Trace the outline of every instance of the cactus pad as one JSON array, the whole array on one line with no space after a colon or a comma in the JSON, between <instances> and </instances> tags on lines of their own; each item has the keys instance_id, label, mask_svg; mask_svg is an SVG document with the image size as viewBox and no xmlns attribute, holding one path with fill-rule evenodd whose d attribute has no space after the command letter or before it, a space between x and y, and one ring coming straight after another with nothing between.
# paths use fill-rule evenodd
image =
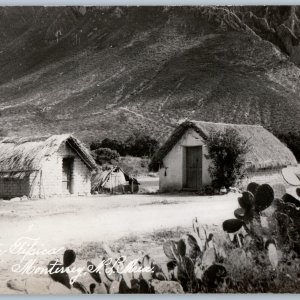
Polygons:
<instances>
[{"instance_id":1,"label":"cactus pad","mask_svg":"<svg viewBox=\"0 0 300 300\"><path fill-rule=\"evenodd\" d=\"M251 192L255 197L257 190L259 186L260 185L254 182L250 182L252 183L249 183L247 187L247 191Z\"/></svg>"},{"instance_id":2,"label":"cactus pad","mask_svg":"<svg viewBox=\"0 0 300 300\"><path fill-rule=\"evenodd\" d=\"M248 191L246 191L242 193L242 197L239 197L238 200L239 204L243 209L248 210L252 208L254 203L254 197L252 193Z\"/></svg>"},{"instance_id":3,"label":"cactus pad","mask_svg":"<svg viewBox=\"0 0 300 300\"><path fill-rule=\"evenodd\" d=\"M91 276L97 283L101 283L101 278L99 272L98 273L97 268L92 262L88 261L87 263L87 267L88 271Z\"/></svg>"},{"instance_id":4,"label":"cactus pad","mask_svg":"<svg viewBox=\"0 0 300 300\"><path fill-rule=\"evenodd\" d=\"M70 279L69 276L65 270L63 264L62 264L57 261L51 261L48 265L47 267L49 276L55 281L60 283L66 287L70 289L71 289Z\"/></svg>"},{"instance_id":5,"label":"cactus pad","mask_svg":"<svg viewBox=\"0 0 300 300\"><path fill-rule=\"evenodd\" d=\"M70 249L68 249L64 252L63 259L63 263L65 268L69 267L72 263L73 264L76 258L76 254L75 254L74 250Z\"/></svg>"},{"instance_id":6,"label":"cactus pad","mask_svg":"<svg viewBox=\"0 0 300 300\"><path fill-rule=\"evenodd\" d=\"M185 256L186 252L186 248L187 248L184 240L182 239L180 239L177 246L178 254L181 256Z\"/></svg>"},{"instance_id":7,"label":"cactus pad","mask_svg":"<svg viewBox=\"0 0 300 300\"><path fill-rule=\"evenodd\" d=\"M255 210L258 212L262 211L269 207L272 203L274 199L274 192L271 186L267 184L262 184L264 185L259 186L256 192L255 197Z\"/></svg>"},{"instance_id":8,"label":"cactus pad","mask_svg":"<svg viewBox=\"0 0 300 300\"><path fill-rule=\"evenodd\" d=\"M172 240L170 240L166 241L163 245L163 250L166 256L171 259L174 260L176 260L177 251L177 247L176 242ZM175 252L175 256L174 254Z\"/></svg>"},{"instance_id":9,"label":"cactus pad","mask_svg":"<svg viewBox=\"0 0 300 300\"><path fill-rule=\"evenodd\" d=\"M223 230L229 233L234 233L241 229L241 228L244 224L245 223L241 220L237 219L230 219L223 222Z\"/></svg>"},{"instance_id":10,"label":"cactus pad","mask_svg":"<svg viewBox=\"0 0 300 300\"><path fill-rule=\"evenodd\" d=\"M300 207L300 201L291 195L289 194L285 194L282 198L282 199L285 203L289 203L293 204L297 207Z\"/></svg>"}]
</instances>

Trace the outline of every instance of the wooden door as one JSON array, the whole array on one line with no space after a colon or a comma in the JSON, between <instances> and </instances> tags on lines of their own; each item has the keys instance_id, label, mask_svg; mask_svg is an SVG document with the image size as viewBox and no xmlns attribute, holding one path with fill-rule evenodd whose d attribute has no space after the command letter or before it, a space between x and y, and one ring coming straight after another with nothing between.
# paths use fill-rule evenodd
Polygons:
<instances>
[{"instance_id":1,"label":"wooden door","mask_svg":"<svg viewBox=\"0 0 300 300\"><path fill-rule=\"evenodd\" d=\"M69 158L63 158L62 183L62 189L63 193L72 193L72 176L73 170L74 158L73 158L67 157Z\"/></svg>"},{"instance_id":2,"label":"wooden door","mask_svg":"<svg viewBox=\"0 0 300 300\"><path fill-rule=\"evenodd\" d=\"M196 147L186 147L186 188L194 190L197 190L201 188L202 184L202 149L201 145Z\"/></svg>"}]
</instances>

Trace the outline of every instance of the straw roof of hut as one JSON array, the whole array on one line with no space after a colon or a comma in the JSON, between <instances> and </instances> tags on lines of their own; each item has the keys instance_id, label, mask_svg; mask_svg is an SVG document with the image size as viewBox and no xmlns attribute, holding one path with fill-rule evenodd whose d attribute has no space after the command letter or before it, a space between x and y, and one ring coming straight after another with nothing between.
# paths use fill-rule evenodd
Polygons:
<instances>
[{"instance_id":1,"label":"straw roof of hut","mask_svg":"<svg viewBox=\"0 0 300 300\"><path fill-rule=\"evenodd\" d=\"M92 181L92 191L96 191L101 189L105 183L109 178L111 174L115 173L120 172L122 173L126 181L131 183L132 182L135 184L139 184L139 183L136 178L133 177L126 173L124 170L117 166L112 166L110 169L99 172L93 176Z\"/></svg>"},{"instance_id":2,"label":"straw roof of hut","mask_svg":"<svg viewBox=\"0 0 300 300\"><path fill-rule=\"evenodd\" d=\"M246 160L247 168L257 169L270 168L278 168L290 165L297 165L297 160L291 151L270 132L263 127L259 125L231 124L196 121L185 121L177 127L173 133L163 146L155 153L152 159L152 163L161 163L163 159L180 139L187 130L191 128L199 134L205 142L211 131L216 131L223 130L226 128L233 128L243 137L248 141L249 150L246 156Z\"/></svg>"},{"instance_id":3,"label":"straw roof of hut","mask_svg":"<svg viewBox=\"0 0 300 300\"><path fill-rule=\"evenodd\" d=\"M62 135L57 135L38 137L7 137L0 139L0 177L10 177L21 178L29 173L40 170L44 161L58 151L61 145L65 143L74 150L90 170L97 168L97 165L86 147L77 139L70 134L60 134Z\"/></svg>"}]
</instances>

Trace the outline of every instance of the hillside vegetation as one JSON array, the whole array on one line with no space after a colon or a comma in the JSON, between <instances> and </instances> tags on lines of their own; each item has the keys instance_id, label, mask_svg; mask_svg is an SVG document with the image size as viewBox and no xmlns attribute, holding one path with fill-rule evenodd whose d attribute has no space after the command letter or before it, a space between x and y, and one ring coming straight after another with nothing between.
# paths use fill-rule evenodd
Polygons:
<instances>
[{"instance_id":1,"label":"hillside vegetation","mask_svg":"<svg viewBox=\"0 0 300 300\"><path fill-rule=\"evenodd\" d=\"M67 7L56 8L46 7L1 7L0 12L0 125L4 135L24 135L71 132L87 142L108 137L113 137L124 140L136 129L163 141L179 121L186 118L220 122L259 123L276 132L283 133L300 131L300 71L298 67L299 8L285 7L232 7L228 8L216 7Z\"/></svg>"}]
</instances>

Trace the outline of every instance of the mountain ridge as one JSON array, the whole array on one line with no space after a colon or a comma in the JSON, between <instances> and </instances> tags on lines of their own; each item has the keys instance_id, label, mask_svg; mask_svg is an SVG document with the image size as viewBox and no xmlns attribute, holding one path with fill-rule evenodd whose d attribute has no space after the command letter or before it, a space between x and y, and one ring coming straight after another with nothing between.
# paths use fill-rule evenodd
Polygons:
<instances>
[{"instance_id":1,"label":"mountain ridge","mask_svg":"<svg viewBox=\"0 0 300 300\"><path fill-rule=\"evenodd\" d=\"M123 139L136 129L162 140L166 138L181 119L189 119L233 123L260 124L274 132L285 133L291 131L299 132L300 98L300 70L298 66L298 38L299 34L298 17L298 8L287 7L280 13L281 8L269 7L116 7L98 8L69 7L53 8L33 7L25 8L0 8L0 37L5 37L0 49L0 122L3 133L7 135L25 135L72 132L85 141L110 137ZM285 27L292 33L280 39L280 35ZM294 24L291 20L294 13Z\"/></svg>"}]
</instances>

